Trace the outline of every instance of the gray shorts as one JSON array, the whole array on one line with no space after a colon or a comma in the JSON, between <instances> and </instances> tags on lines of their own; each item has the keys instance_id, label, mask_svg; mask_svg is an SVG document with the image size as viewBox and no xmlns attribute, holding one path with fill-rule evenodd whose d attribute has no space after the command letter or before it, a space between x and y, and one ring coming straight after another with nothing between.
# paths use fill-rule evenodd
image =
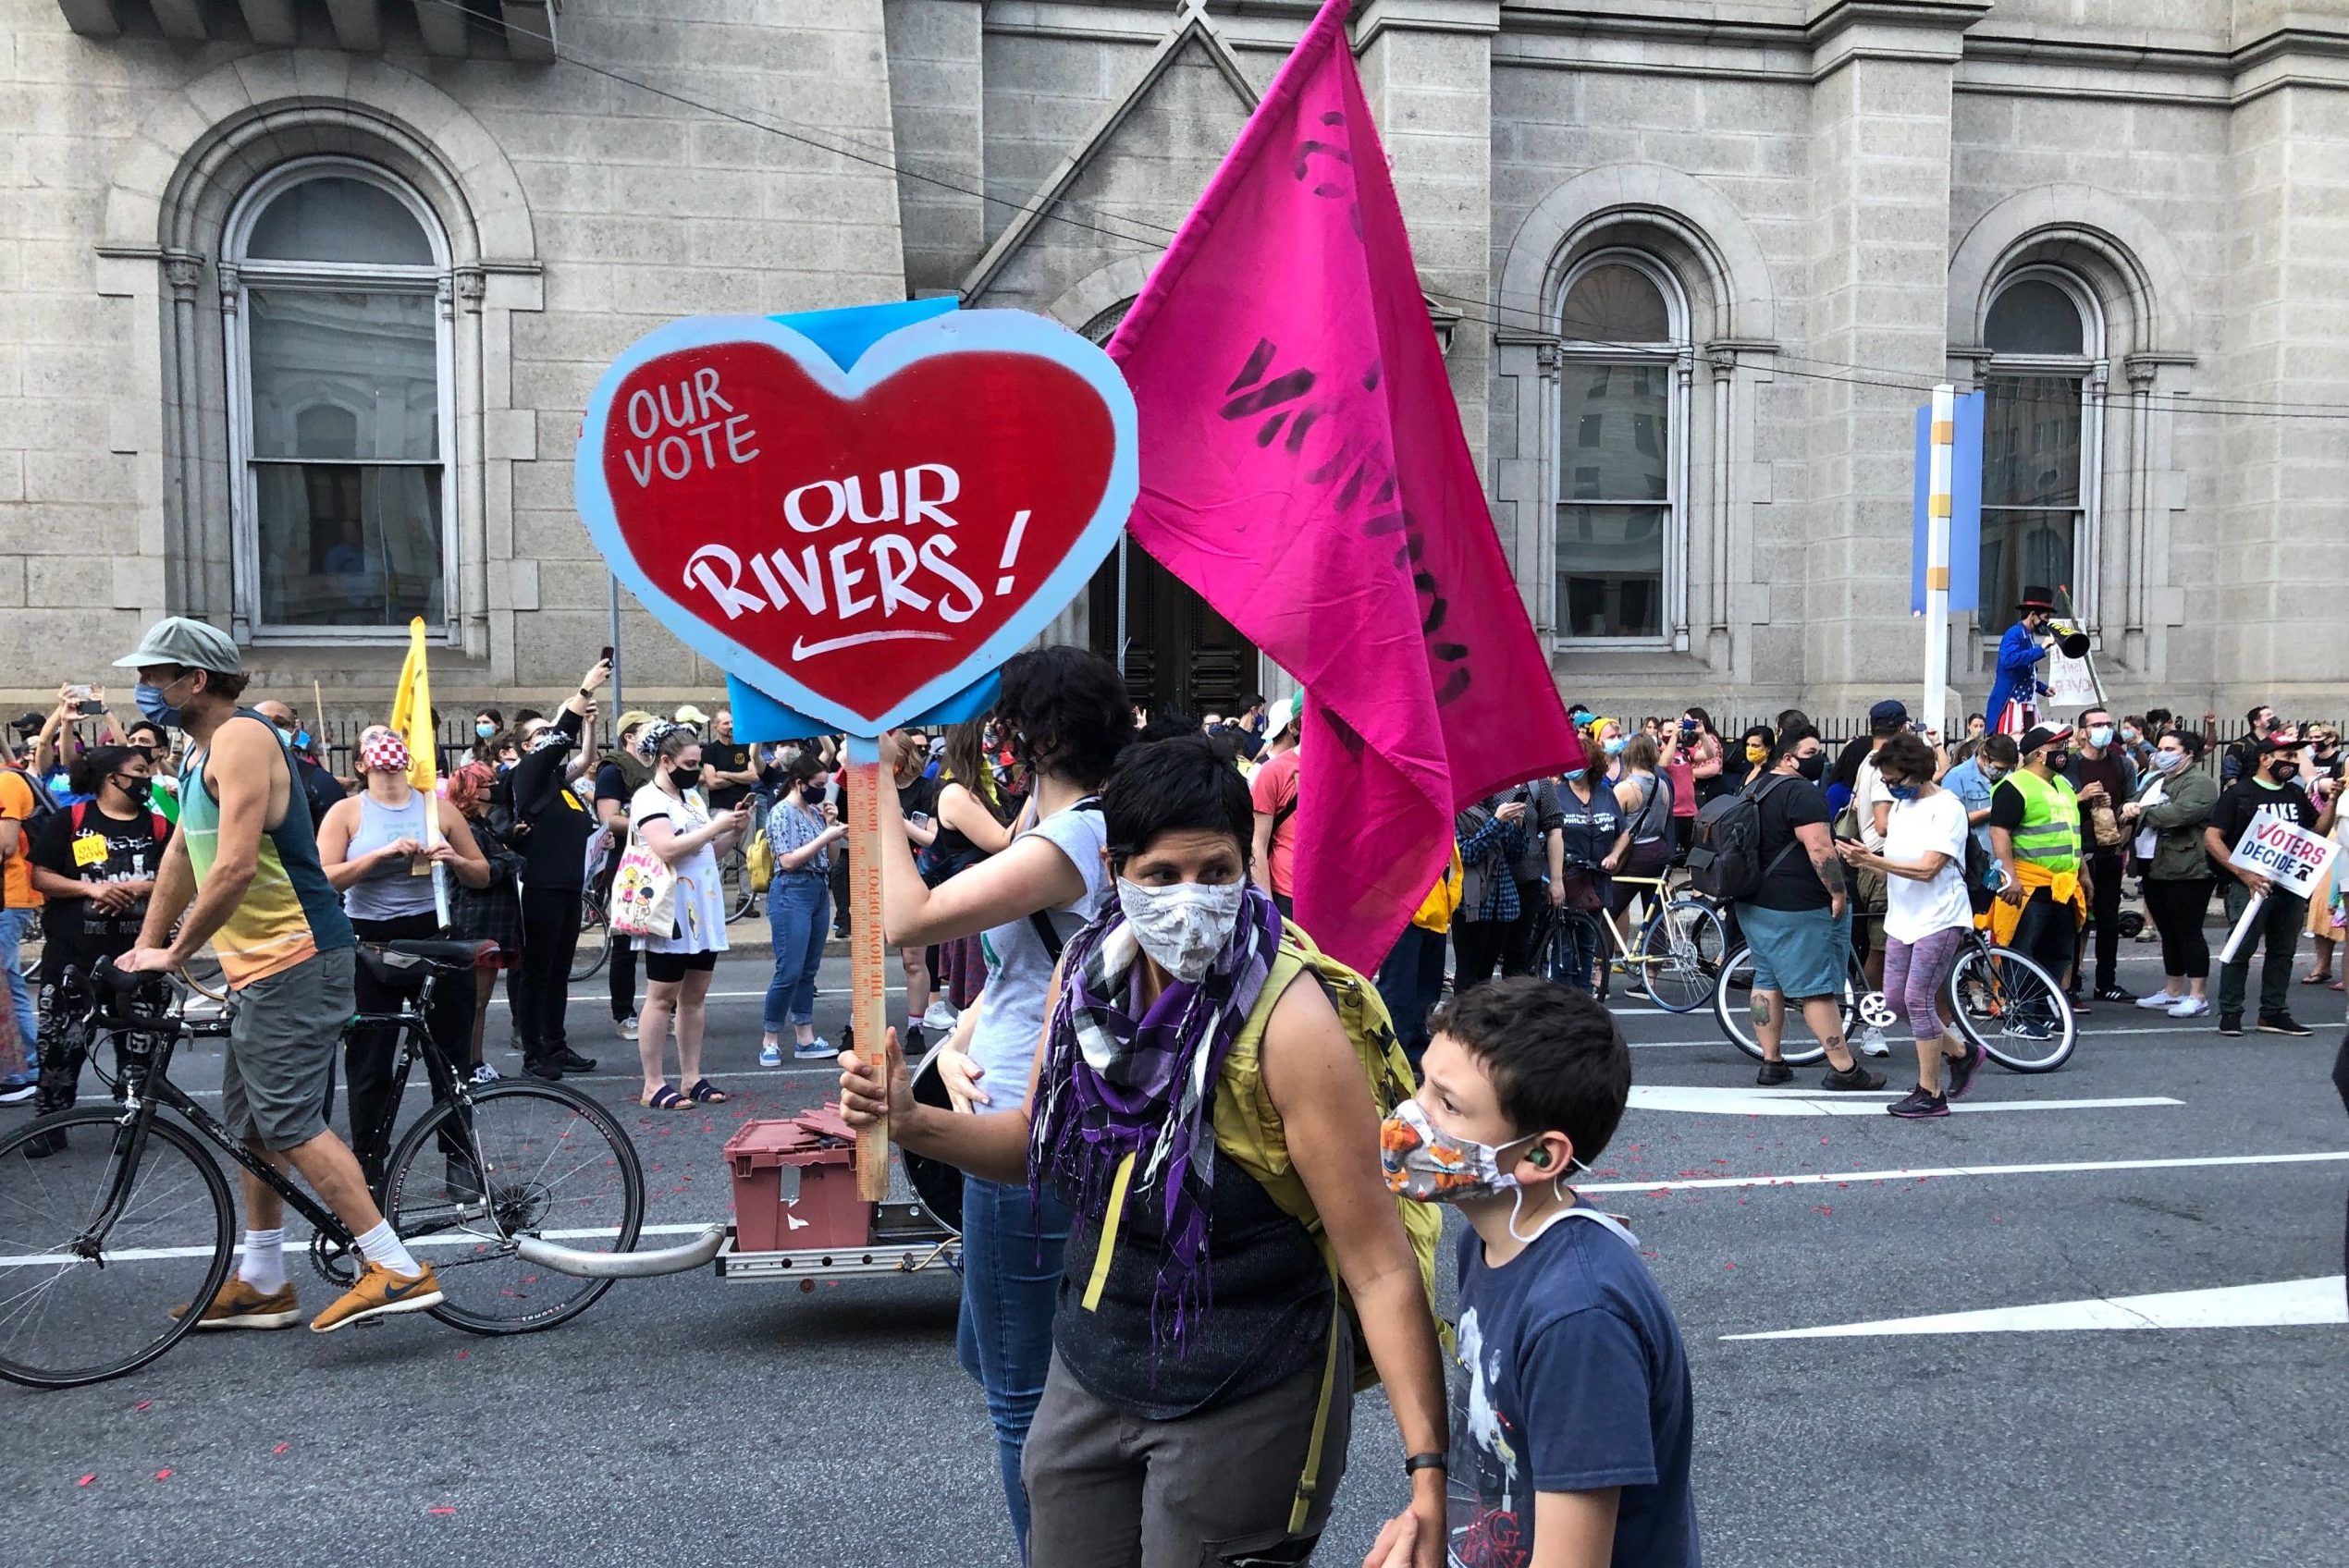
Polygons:
<instances>
[{"instance_id":1,"label":"gray shorts","mask_svg":"<svg viewBox=\"0 0 2349 1568\"><path fill-rule=\"evenodd\" d=\"M1088 1392L1055 1354L1023 1452L1023 1476L1031 1509L1030 1568L1138 1563L1143 1568L1211 1568L1263 1555L1278 1562L1297 1561L1324 1526L1348 1453L1353 1400L1351 1346L1343 1344L1317 1487L1303 1531L1292 1537L1287 1526L1321 1393L1323 1359L1267 1390L1176 1420L1150 1421L1118 1410Z\"/></svg>"},{"instance_id":2,"label":"gray shorts","mask_svg":"<svg viewBox=\"0 0 2349 1568\"><path fill-rule=\"evenodd\" d=\"M222 1118L232 1136L278 1153L298 1147L328 1130L323 1109L328 1078L342 1029L354 1011L354 948L324 950L293 967L240 988L223 1062Z\"/></svg>"}]
</instances>

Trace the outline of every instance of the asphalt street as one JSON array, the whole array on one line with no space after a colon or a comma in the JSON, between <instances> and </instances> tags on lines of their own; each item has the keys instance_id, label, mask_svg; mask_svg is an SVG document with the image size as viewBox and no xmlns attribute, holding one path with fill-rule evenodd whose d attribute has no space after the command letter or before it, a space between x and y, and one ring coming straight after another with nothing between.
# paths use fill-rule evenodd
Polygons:
<instances>
[{"instance_id":1,"label":"asphalt street","mask_svg":"<svg viewBox=\"0 0 2349 1568\"><path fill-rule=\"evenodd\" d=\"M2071 1065L2035 1079L1986 1068L1964 1116L1909 1124L1880 1115L1763 1114L1742 1095L1664 1095L1665 1089L1750 1090L1753 1066L1718 1037L1710 1017L1625 1011L1640 1095L1673 1109L1633 1107L1587 1188L1635 1229L1690 1344L1698 1409L1695 1486L1708 1562L1757 1568L2207 1563L2227 1568L2342 1562L2349 1447L2339 1415L2349 1364L2340 1272L2349 1128L2328 1078L2343 1011L2338 994L2294 987L2316 1038L2220 1040L2204 1021L2099 1005ZM419 1316L346 1334L198 1335L131 1378L61 1394L0 1386L6 1561L15 1564L563 1563L882 1563L954 1568L1015 1562L980 1396L953 1358L956 1280L943 1270L898 1280L730 1284L707 1272L621 1284L584 1317L546 1334L480 1340ZM580 1084L615 1107L644 1154L655 1226L726 1219L730 1202L719 1146L743 1120L798 1110L825 1096L829 1072L756 1067L764 943L719 969L707 1065L733 1103L682 1115L637 1109L632 1046L611 1033L601 978L572 987L573 1044L601 1062ZM1359 1403L1349 1474L1319 1562L1352 1564L1402 1497L1398 1443L1375 1392ZM1884 1332L1885 1320L2036 1306L1932 1332ZM830 961L818 1025L834 1035L846 1011L844 960ZM185 1054L180 1083L216 1084L217 1049ZM2123 984L2147 985L2153 948L2128 944ZM492 1060L510 1067L502 999L491 1016ZM1876 1329L1826 1337L1738 1338L1845 1325ZM333 1293L297 1263L305 1310Z\"/></svg>"}]
</instances>

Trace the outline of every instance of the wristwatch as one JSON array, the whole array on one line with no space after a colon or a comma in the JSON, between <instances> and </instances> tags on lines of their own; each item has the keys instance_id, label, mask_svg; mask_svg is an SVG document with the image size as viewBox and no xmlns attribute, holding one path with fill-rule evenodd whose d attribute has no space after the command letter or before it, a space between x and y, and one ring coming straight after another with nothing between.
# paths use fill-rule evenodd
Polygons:
<instances>
[{"instance_id":1,"label":"wristwatch","mask_svg":"<svg viewBox=\"0 0 2349 1568\"><path fill-rule=\"evenodd\" d=\"M1423 1452L1409 1456L1406 1459L1404 1466L1408 1476L1423 1470L1446 1470L1447 1459L1444 1453Z\"/></svg>"}]
</instances>

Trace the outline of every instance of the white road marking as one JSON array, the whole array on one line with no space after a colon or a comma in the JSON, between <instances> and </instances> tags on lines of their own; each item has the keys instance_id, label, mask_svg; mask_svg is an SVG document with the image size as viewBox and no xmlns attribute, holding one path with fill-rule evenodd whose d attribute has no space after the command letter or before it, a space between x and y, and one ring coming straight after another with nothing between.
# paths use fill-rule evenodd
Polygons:
<instances>
[{"instance_id":1,"label":"white road marking","mask_svg":"<svg viewBox=\"0 0 2349 1568\"><path fill-rule=\"evenodd\" d=\"M1957 1312L1795 1329L1720 1336L1725 1340L1772 1340L1930 1334L2298 1326L2349 1323L2349 1296L2344 1296L2344 1277L2337 1275L2266 1283Z\"/></svg>"},{"instance_id":2,"label":"white road marking","mask_svg":"<svg viewBox=\"0 0 2349 1568\"><path fill-rule=\"evenodd\" d=\"M1883 1101L1897 1097L1900 1091L1834 1092L1815 1098L1781 1090L1633 1084L1629 1100L1630 1108L1657 1111L1768 1117L1880 1116L1886 1114ZM2139 1097L1975 1102L1951 1105L1951 1112L1993 1112L2043 1110L2120 1109L2182 1106L2182 1100L2160 1096Z\"/></svg>"},{"instance_id":3,"label":"white road marking","mask_svg":"<svg viewBox=\"0 0 2349 1568\"><path fill-rule=\"evenodd\" d=\"M1728 1176L1654 1181L1577 1183L1575 1190L1583 1194L1605 1193L1651 1194L1676 1191L1891 1182L1964 1177L2089 1173L2116 1171L2349 1162L2349 1151L2160 1158L2128 1160L1912 1168L1873 1170L1826 1171L1773 1175Z\"/></svg>"},{"instance_id":4,"label":"white road marking","mask_svg":"<svg viewBox=\"0 0 2349 1568\"><path fill-rule=\"evenodd\" d=\"M105 1253L106 1264L211 1257L215 1250L210 1245L111 1249ZM486 1239L470 1231L407 1239L406 1245L412 1250L453 1247L478 1243ZM68 1253L0 1256L0 1268L34 1266L55 1267L82 1261ZM572 1241L609 1238L618 1233L613 1228L579 1228L542 1231L543 1240ZM702 1233L710 1223L727 1223L723 1221L647 1224L640 1226L640 1236ZM298 1253L309 1247L311 1232L297 1232L284 1243L288 1252Z\"/></svg>"}]
</instances>

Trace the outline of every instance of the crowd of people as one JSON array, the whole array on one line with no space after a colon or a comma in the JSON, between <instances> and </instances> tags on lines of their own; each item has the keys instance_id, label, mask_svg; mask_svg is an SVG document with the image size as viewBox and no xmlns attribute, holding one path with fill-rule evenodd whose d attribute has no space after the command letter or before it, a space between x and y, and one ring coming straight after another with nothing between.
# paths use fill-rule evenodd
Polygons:
<instances>
[{"instance_id":1,"label":"crowd of people","mask_svg":"<svg viewBox=\"0 0 2349 1568\"><path fill-rule=\"evenodd\" d=\"M436 995L427 1028L447 1057L484 1082L489 1002L503 974L523 1071L550 1080L596 1067L572 1047L567 997L584 913L636 855L671 887L658 926L612 948L612 1026L636 1047L646 1111L694 1110L729 1098L702 1065L710 981L729 940L728 856L764 895L771 953L758 1061L840 1061L843 1114L964 1173L960 1360L984 1390L1008 1516L1030 1563L1161 1559L1211 1545L1224 1561L1297 1561L1321 1531L1344 1467L1357 1374L1383 1380L1408 1464L1371 1568L1529 1561L1695 1563L1688 1366L1677 1328L1629 1232L1569 1185L1605 1150L1629 1098L1630 1052L1593 991L1680 864L1740 864L1721 901L1753 954L1761 1084L1787 1084L1787 1014L1798 1011L1825 1050L1827 1090L1882 1089L1880 1031L1844 1037L1843 977L1856 959L1913 1042L1918 1079L1893 1115L1943 1116L1982 1061L1937 1011L1952 962L1976 924L2063 978L2072 1001L2208 1015L2211 894L2257 924L2219 980L2218 1031L2242 1034L2252 949L2265 946L2256 1027L2294 1036L2290 969L2303 931L2318 937L2306 985L2341 989L2344 905L2338 881L2305 900L2232 862L2256 819L2335 833L2343 768L2337 731L2255 710L2231 743L2160 711L1942 737L1887 700L1838 753L1800 710L1725 737L1703 707L1636 722L1573 708L1587 764L1462 809L1448 865L1368 986L1316 949L1294 910L1303 767L1299 700L1251 697L1199 718L1141 712L1101 655L1055 646L1013 657L985 718L883 737L879 919L905 980L882 1069L817 1034L817 983L828 939L844 932L850 778L838 737L765 745L738 739L726 710L623 711L597 752L601 661L548 713L477 711L471 742L420 760L389 727L365 728L341 777L292 706L248 698L240 650L213 627L171 619L121 663L139 670L138 723L117 723L97 688L67 687L0 779L0 957L12 989L0 1025L0 1099L70 1106L92 1039L76 973L181 969L208 945L236 997L221 1105L231 1132L299 1170L357 1236L365 1268L314 1329L434 1305L438 1288L375 1207L390 1131L393 1037L341 1023L387 1005L351 961L356 942L447 935L497 945L472 986ZM299 1317L275 1194L249 1180L238 1269L201 1315L208 1328L283 1328ZM2130 876L2161 945L2164 988L2134 998L2117 971ZM1437 1201L1459 1207L1457 1347L1442 1344L1433 1312ZM935 1073L951 1109L913 1096L915 1070ZM36 911L45 940L30 976L19 953ZM338 1066L351 1136L330 1124Z\"/></svg>"}]
</instances>

